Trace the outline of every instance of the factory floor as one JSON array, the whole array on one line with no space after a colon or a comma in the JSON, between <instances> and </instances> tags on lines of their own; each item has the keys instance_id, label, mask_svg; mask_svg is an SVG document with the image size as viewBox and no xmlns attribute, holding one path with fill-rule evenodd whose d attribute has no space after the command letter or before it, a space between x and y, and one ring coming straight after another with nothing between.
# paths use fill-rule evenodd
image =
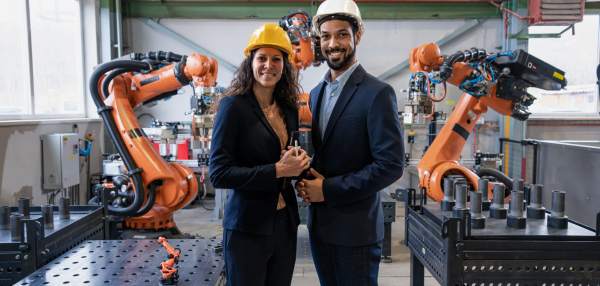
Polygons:
<instances>
[{"instance_id":1,"label":"factory floor","mask_svg":"<svg viewBox=\"0 0 600 286\"><path fill-rule=\"evenodd\" d=\"M403 203L396 203L396 222L392 223L392 263L381 263L379 273L379 285L384 286L410 285L410 253L408 249L404 244L404 216L405 212ZM211 238L213 237L222 238L223 229L221 225L222 220L210 221L211 216L213 215L214 201L207 201L202 204L197 204L193 205L188 209L182 209L175 212L174 217L175 221L182 232L197 236L204 238ZM298 248L297 257L292 285L295 286L305 286L320 285L315 268L310 255L310 248L308 242L308 231L306 225L302 224L298 230ZM435 286L440 285L425 269L425 286Z\"/></svg>"}]
</instances>

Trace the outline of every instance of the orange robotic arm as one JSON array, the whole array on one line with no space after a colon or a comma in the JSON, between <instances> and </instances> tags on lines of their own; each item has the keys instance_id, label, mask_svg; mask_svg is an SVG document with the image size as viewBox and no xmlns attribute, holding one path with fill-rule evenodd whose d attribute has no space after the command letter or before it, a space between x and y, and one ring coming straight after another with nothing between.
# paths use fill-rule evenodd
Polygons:
<instances>
[{"instance_id":1,"label":"orange robotic arm","mask_svg":"<svg viewBox=\"0 0 600 286\"><path fill-rule=\"evenodd\" d=\"M294 52L294 63L297 69L304 69L312 65L318 66L324 58L321 55L321 53L319 41L312 32L312 22L310 21L311 17L307 12L301 9L299 9L290 13L281 19L279 24L288 34L292 42L292 48Z\"/></svg>"},{"instance_id":2,"label":"orange robotic arm","mask_svg":"<svg viewBox=\"0 0 600 286\"><path fill-rule=\"evenodd\" d=\"M116 60L100 65L94 72L90 80L90 90L95 103L113 141L128 171L128 180L117 180L111 194L117 199L109 209L112 213L127 217L126 226L136 229L154 229L175 228L172 212L187 205L196 197L198 187L195 175L187 166L166 162L153 147L151 142L145 134L134 113L133 108L141 104L176 94L178 88L191 83L197 86L210 86L215 84L218 67L216 60L196 53L188 57L158 51L157 53L131 54L132 60ZM134 188L127 188L130 180Z\"/></svg>"},{"instance_id":3,"label":"orange robotic arm","mask_svg":"<svg viewBox=\"0 0 600 286\"><path fill-rule=\"evenodd\" d=\"M428 196L439 202L443 197L443 178L447 175L463 175L473 191L477 189L479 177L473 172L458 164L461 152L479 117L490 108L501 114L525 121L528 117L527 107L536 99L525 91L527 87L536 87L549 90L555 90L564 87L566 83L563 72L521 50L490 54L481 49L474 49L461 51L449 56L441 56L438 45L430 43L413 49L410 54L410 66L412 73L422 77L428 77L425 82L443 83L447 82L458 87L465 92L446 123L417 166L420 182L419 187L425 187Z\"/></svg>"},{"instance_id":4,"label":"orange robotic arm","mask_svg":"<svg viewBox=\"0 0 600 286\"><path fill-rule=\"evenodd\" d=\"M178 280L179 276L178 271L173 265L178 264L180 256L180 251L174 248L168 243L164 237L159 237L158 243L163 245L166 249L169 254L167 255L168 261L161 261L159 268L161 269L162 277L161 281L162 285L177 285Z\"/></svg>"}]
</instances>

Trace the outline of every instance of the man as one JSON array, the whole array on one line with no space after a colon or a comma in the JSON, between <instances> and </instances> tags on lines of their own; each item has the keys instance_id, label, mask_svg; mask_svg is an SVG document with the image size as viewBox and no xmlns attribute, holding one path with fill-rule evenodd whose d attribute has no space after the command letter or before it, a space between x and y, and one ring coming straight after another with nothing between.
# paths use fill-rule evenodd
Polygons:
<instances>
[{"instance_id":1,"label":"man","mask_svg":"<svg viewBox=\"0 0 600 286\"><path fill-rule=\"evenodd\" d=\"M311 91L309 102L312 113L312 138L315 151L310 172L312 180L303 179L297 183L298 195L311 204L309 208L308 223L312 253L321 285L376 285L381 253L381 244L384 234L383 215L379 191L390 185L403 175L404 152L402 131L397 112L396 96L392 87L367 73L356 59L356 47L360 42L365 29L358 8L352 0L327 0L320 6L313 20L317 34L321 36L321 47L330 68L320 83Z\"/></svg>"}]
</instances>

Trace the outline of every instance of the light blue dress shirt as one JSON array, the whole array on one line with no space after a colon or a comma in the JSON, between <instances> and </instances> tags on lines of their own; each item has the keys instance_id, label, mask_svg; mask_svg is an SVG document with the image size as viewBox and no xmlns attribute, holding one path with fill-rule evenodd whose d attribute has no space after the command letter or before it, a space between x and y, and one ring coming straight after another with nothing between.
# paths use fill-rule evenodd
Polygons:
<instances>
[{"instance_id":1,"label":"light blue dress shirt","mask_svg":"<svg viewBox=\"0 0 600 286\"><path fill-rule=\"evenodd\" d=\"M322 139L323 139L328 122L334 107L342 91L344 86L351 75L358 66L359 64L357 60L353 65L335 80L336 81L331 82L331 70L328 70L321 81L325 81L325 86L322 100L320 108L320 116L319 125L320 135Z\"/></svg>"}]
</instances>

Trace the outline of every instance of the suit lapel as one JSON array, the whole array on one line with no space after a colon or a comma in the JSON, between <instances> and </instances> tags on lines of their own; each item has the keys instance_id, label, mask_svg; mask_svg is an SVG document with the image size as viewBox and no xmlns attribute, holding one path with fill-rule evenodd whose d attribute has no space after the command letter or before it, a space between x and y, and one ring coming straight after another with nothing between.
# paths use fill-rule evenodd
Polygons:
<instances>
[{"instance_id":1,"label":"suit lapel","mask_svg":"<svg viewBox=\"0 0 600 286\"><path fill-rule=\"evenodd\" d=\"M249 102L250 106L252 106L253 110L268 131L276 141L278 147L279 145L280 147L280 142L278 137L276 133L269 122L268 121L266 117L254 95L252 90L249 90L245 95Z\"/></svg>"},{"instance_id":2,"label":"suit lapel","mask_svg":"<svg viewBox=\"0 0 600 286\"><path fill-rule=\"evenodd\" d=\"M313 146L316 151L320 148L321 141L319 121L320 119L320 112L325 85L325 81L321 81L311 92L310 99L312 118L312 136Z\"/></svg>"},{"instance_id":3,"label":"suit lapel","mask_svg":"<svg viewBox=\"0 0 600 286\"><path fill-rule=\"evenodd\" d=\"M364 76L365 71L360 64L349 78L344 86L339 98L336 103L333 109L330 117L321 143L324 144L327 140L344 109L355 93Z\"/></svg>"}]
</instances>

